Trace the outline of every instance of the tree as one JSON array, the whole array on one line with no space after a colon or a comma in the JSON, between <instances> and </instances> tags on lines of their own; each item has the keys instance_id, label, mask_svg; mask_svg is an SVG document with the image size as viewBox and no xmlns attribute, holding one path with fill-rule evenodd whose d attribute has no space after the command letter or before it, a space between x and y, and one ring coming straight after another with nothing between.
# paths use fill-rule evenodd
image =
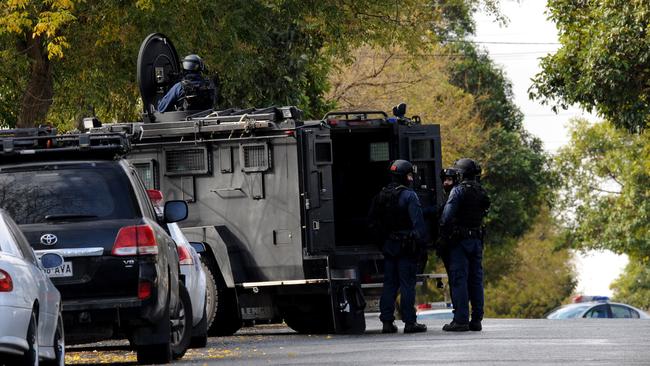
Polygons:
<instances>
[{"instance_id":1,"label":"tree","mask_svg":"<svg viewBox=\"0 0 650 366\"><path fill-rule=\"evenodd\" d=\"M562 190L559 202L559 211L567 229L566 243L572 247L582 249L607 249L620 254L625 253L639 260L646 261L650 260L650 171L650 136L646 133L632 134L616 129L611 123L603 122L592 125L582 120L576 120L572 126L570 143L559 152L555 164L555 169L561 178Z\"/></svg>"},{"instance_id":2,"label":"tree","mask_svg":"<svg viewBox=\"0 0 650 366\"><path fill-rule=\"evenodd\" d=\"M613 299L620 302L629 304L643 309L650 310L650 266L648 262L643 262L632 257L621 276L611 284L611 288L614 290Z\"/></svg>"},{"instance_id":3,"label":"tree","mask_svg":"<svg viewBox=\"0 0 650 366\"><path fill-rule=\"evenodd\" d=\"M506 273L497 281L492 281L487 284L485 292L486 300L486 317L494 317L539 318L552 309L560 305L570 296L576 285L575 276L571 263L571 255L567 249L557 249L559 236L556 226L547 209L536 217L534 228L524 235L514 248L510 255L515 263L512 270Z\"/></svg>"},{"instance_id":4,"label":"tree","mask_svg":"<svg viewBox=\"0 0 650 366\"><path fill-rule=\"evenodd\" d=\"M17 117L16 121L19 128L31 125L35 122L43 122L54 97L52 64L51 60L63 57L63 49L69 47L66 37L61 34L64 27L76 19L73 13L76 1L70 0L59 0L41 1L17 0L0 3L0 35L3 39L0 42L4 47L11 40L15 45L15 52L2 51L3 64L9 64L9 70L5 70L8 84L14 86L23 86L23 82L15 79L16 75L7 73L25 66L19 64L15 66L6 61L12 58L23 56L27 58L29 65L28 79L24 86L24 91L22 95L20 113L16 116L11 113L3 113L5 118ZM18 98L16 94L8 91L7 86L3 85L4 92L0 96L7 99L14 104Z\"/></svg>"},{"instance_id":5,"label":"tree","mask_svg":"<svg viewBox=\"0 0 650 366\"><path fill-rule=\"evenodd\" d=\"M566 0L550 0L548 4L549 16L556 24L559 31L559 38L562 45L556 52L543 58L541 62L542 71L533 80L533 85L530 90L530 97L539 99L545 103L554 103L553 109L578 104L589 111L594 110L618 127L637 133L648 127L650 115L650 50L648 27L650 20L650 3L640 0L584 1Z\"/></svg>"},{"instance_id":6,"label":"tree","mask_svg":"<svg viewBox=\"0 0 650 366\"><path fill-rule=\"evenodd\" d=\"M26 126L48 121L70 128L79 117L92 113L107 121L122 121L138 117L138 93L134 82L138 45L148 33L161 32L171 36L181 54L191 52L201 54L212 72L217 72L221 78L222 107L241 107L286 104L300 105L309 115L319 117L330 107L322 97L327 89L327 76L333 61L350 61L350 51L364 44L382 47L398 45L415 54L421 47L453 34L461 34L471 18L470 12L481 4L496 12L498 0L407 0L396 3L376 0L334 0L315 2L292 0L244 0L177 2L157 0L140 0L135 2L54 0L15 0L0 3L0 44L4 50L19 45L15 52L2 52L2 80L12 80L0 87L0 106L4 112L16 101L16 95L7 91L11 86L20 88L22 101L19 113L2 113L10 119L4 124ZM11 73L29 67L32 73Z\"/></svg>"}]
</instances>

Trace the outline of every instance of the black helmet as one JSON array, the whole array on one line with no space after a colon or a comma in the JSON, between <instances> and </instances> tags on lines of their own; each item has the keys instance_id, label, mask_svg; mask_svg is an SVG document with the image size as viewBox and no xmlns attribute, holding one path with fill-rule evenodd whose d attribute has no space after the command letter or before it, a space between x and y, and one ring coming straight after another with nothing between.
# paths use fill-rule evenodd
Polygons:
<instances>
[{"instance_id":1,"label":"black helmet","mask_svg":"<svg viewBox=\"0 0 650 366\"><path fill-rule=\"evenodd\" d=\"M461 180L465 181L466 180L473 180L480 177L481 173L481 168L479 164L473 160L468 158L461 158L455 162L453 166L459 173Z\"/></svg>"},{"instance_id":2,"label":"black helmet","mask_svg":"<svg viewBox=\"0 0 650 366\"><path fill-rule=\"evenodd\" d=\"M204 66L203 61L198 55L194 54L190 54L185 57L182 61L182 68L184 71L197 72L201 72L204 70Z\"/></svg>"},{"instance_id":3,"label":"black helmet","mask_svg":"<svg viewBox=\"0 0 650 366\"><path fill-rule=\"evenodd\" d=\"M460 177L460 173L458 169L452 168L445 168L447 169L442 169L440 173L440 177L441 181L445 181L444 180L449 177L451 178L456 182L458 181Z\"/></svg>"},{"instance_id":4,"label":"black helmet","mask_svg":"<svg viewBox=\"0 0 650 366\"><path fill-rule=\"evenodd\" d=\"M402 177L406 176L409 173L413 173L413 164L406 160L404 160L399 159L394 161L393 162L390 167L390 170L391 174Z\"/></svg>"}]
</instances>

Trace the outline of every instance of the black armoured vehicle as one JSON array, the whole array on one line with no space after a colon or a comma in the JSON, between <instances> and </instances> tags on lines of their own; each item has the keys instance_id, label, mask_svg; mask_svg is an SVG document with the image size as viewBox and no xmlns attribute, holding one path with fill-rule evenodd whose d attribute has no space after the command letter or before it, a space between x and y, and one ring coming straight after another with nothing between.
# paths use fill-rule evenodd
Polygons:
<instances>
[{"instance_id":1,"label":"black armoured vehicle","mask_svg":"<svg viewBox=\"0 0 650 366\"><path fill-rule=\"evenodd\" d=\"M122 134L58 135L49 127L0 131L0 205L14 217L38 255L54 251L66 259L60 267L47 271L62 296L66 342L83 343L112 338L128 338L136 349L139 363L168 363L171 358L183 356L189 342L189 334L183 309L190 306L182 301L181 291L186 291L179 279L179 266L175 243L160 225L146 191L134 167L118 156L128 150L129 142ZM165 205L164 222L182 221L187 215L187 204L183 201L170 201Z\"/></svg>"},{"instance_id":2,"label":"black armoured vehicle","mask_svg":"<svg viewBox=\"0 0 650 366\"><path fill-rule=\"evenodd\" d=\"M444 196L440 182L436 177L441 167L440 127L434 124L421 124L418 117L406 118L404 108L397 108L392 117L381 111L333 112L319 120L307 121L296 107L281 107L216 110L177 110L164 113L156 112L155 106L180 75L179 59L172 42L162 34L152 34L143 41L138 59L138 77L143 104L143 122L121 123L91 128L91 133L123 132L131 137L132 149L126 157L135 166L147 188L162 190L165 197L186 201L191 208L189 218L180 225L190 241L203 243L206 251L201 255L211 272L212 283L211 334L231 335L243 325L283 320L298 332L361 332L365 329L364 308L376 304L383 280L381 242L368 228L367 216L372 198L389 181L388 168L393 159L407 159L413 162L419 178L414 188L427 212L435 213ZM436 217L428 217L432 242L436 237ZM89 120L89 128L98 125Z\"/></svg>"}]
</instances>

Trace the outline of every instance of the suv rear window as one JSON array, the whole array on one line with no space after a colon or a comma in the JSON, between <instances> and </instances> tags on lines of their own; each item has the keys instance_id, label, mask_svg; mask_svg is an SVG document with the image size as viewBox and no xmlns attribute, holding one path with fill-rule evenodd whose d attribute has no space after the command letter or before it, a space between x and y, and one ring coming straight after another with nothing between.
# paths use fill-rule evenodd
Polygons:
<instances>
[{"instance_id":1,"label":"suv rear window","mask_svg":"<svg viewBox=\"0 0 650 366\"><path fill-rule=\"evenodd\" d=\"M89 167L73 166L48 166L48 169L7 171L0 174L0 207L4 208L18 224L32 224L68 218L77 220L128 219L137 217L135 208L133 195L128 178L120 167L94 165Z\"/></svg>"}]
</instances>

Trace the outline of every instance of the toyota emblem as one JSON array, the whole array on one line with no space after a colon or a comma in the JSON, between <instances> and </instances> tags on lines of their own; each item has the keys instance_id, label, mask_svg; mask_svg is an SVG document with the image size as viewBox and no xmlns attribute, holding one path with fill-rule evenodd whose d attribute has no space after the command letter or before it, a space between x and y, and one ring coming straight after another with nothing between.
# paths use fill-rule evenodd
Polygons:
<instances>
[{"instance_id":1,"label":"toyota emblem","mask_svg":"<svg viewBox=\"0 0 650 366\"><path fill-rule=\"evenodd\" d=\"M57 243L58 239L54 234L45 234L40 237L40 242L44 245L53 245Z\"/></svg>"}]
</instances>

